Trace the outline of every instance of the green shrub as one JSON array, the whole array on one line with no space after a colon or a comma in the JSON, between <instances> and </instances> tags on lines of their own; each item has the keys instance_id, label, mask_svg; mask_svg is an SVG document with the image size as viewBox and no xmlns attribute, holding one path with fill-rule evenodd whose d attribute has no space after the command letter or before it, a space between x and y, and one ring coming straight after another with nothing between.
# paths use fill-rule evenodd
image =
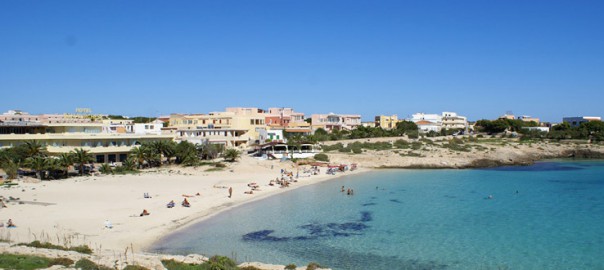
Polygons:
<instances>
[{"instance_id":1,"label":"green shrub","mask_svg":"<svg viewBox=\"0 0 604 270\"><path fill-rule=\"evenodd\" d=\"M66 267L74 264L74 261L68 258L53 258L55 259L51 259L50 263L49 261L49 266L57 265L61 265Z\"/></svg>"},{"instance_id":2,"label":"green shrub","mask_svg":"<svg viewBox=\"0 0 604 270\"><path fill-rule=\"evenodd\" d=\"M410 148L410 146L409 142L403 139L398 139L400 140L396 140L393 144L395 148L402 149L406 149Z\"/></svg>"},{"instance_id":3,"label":"green shrub","mask_svg":"<svg viewBox=\"0 0 604 270\"><path fill-rule=\"evenodd\" d=\"M68 250L73 251L75 251L79 253L88 254L92 254L93 252L91 248L86 245L80 245L82 246L77 246L69 248L68 249Z\"/></svg>"},{"instance_id":4,"label":"green shrub","mask_svg":"<svg viewBox=\"0 0 604 270\"><path fill-rule=\"evenodd\" d=\"M87 245L77 246L68 248L63 246L57 245L51 244L53 243L45 242L43 243L37 240L30 243L23 243L18 245L20 245L37 248L52 249L70 251L74 251L85 254L92 254L93 252Z\"/></svg>"},{"instance_id":5,"label":"green shrub","mask_svg":"<svg viewBox=\"0 0 604 270\"><path fill-rule=\"evenodd\" d=\"M218 162L213 165L217 168L225 168L226 166L226 164Z\"/></svg>"},{"instance_id":6,"label":"green shrub","mask_svg":"<svg viewBox=\"0 0 604 270\"><path fill-rule=\"evenodd\" d=\"M329 162L329 158L326 154L320 153L318 155L317 153L314 157L315 160L320 161Z\"/></svg>"},{"instance_id":7,"label":"green shrub","mask_svg":"<svg viewBox=\"0 0 604 270\"><path fill-rule=\"evenodd\" d=\"M363 152L361 148L353 148L352 151L354 154L359 154Z\"/></svg>"},{"instance_id":8,"label":"green shrub","mask_svg":"<svg viewBox=\"0 0 604 270\"><path fill-rule=\"evenodd\" d=\"M142 266L136 265L128 265L122 270L150 270L147 268Z\"/></svg>"},{"instance_id":9,"label":"green shrub","mask_svg":"<svg viewBox=\"0 0 604 270\"><path fill-rule=\"evenodd\" d=\"M408 138L412 139L416 139L419 138L419 133L416 129L415 131L409 131L407 134Z\"/></svg>"},{"instance_id":10,"label":"green shrub","mask_svg":"<svg viewBox=\"0 0 604 270\"><path fill-rule=\"evenodd\" d=\"M285 266L284 270L294 270L298 267L294 264L289 264Z\"/></svg>"},{"instance_id":11,"label":"green shrub","mask_svg":"<svg viewBox=\"0 0 604 270\"><path fill-rule=\"evenodd\" d=\"M50 259L44 257L38 256L26 255L6 254L2 253L4 254L0 254L0 269L21 269L30 270L42 268L48 268L49 266Z\"/></svg>"},{"instance_id":12,"label":"green shrub","mask_svg":"<svg viewBox=\"0 0 604 270\"><path fill-rule=\"evenodd\" d=\"M306 270L315 270L321 268L325 268L319 265L319 264L315 262L312 262L308 264Z\"/></svg>"},{"instance_id":13,"label":"green shrub","mask_svg":"<svg viewBox=\"0 0 604 270\"><path fill-rule=\"evenodd\" d=\"M87 259L83 258L76 262L75 267L76 268L83 270L99 270L100 268L97 264Z\"/></svg>"},{"instance_id":14,"label":"green shrub","mask_svg":"<svg viewBox=\"0 0 604 270\"><path fill-rule=\"evenodd\" d=\"M215 255L215 256L211 257L207 263L209 264L211 269L222 270L229 270L233 269L233 270L237 268L237 264L232 259L228 258L229 257Z\"/></svg>"},{"instance_id":15,"label":"green shrub","mask_svg":"<svg viewBox=\"0 0 604 270\"><path fill-rule=\"evenodd\" d=\"M335 143L337 144L329 145L325 145L321 146L322 150L325 152L333 151L335 150L339 150L345 147L343 145L342 143Z\"/></svg>"},{"instance_id":16,"label":"green shrub","mask_svg":"<svg viewBox=\"0 0 604 270\"><path fill-rule=\"evenodd\" d=\"M347 147L342 148L338 149L339 152L346 153L350 153L351 151L351 149Z\"/></svg>"},{"instance_id":17,"label":"green shrub","mask_svg":"<svg viewBox=\"0 0 604 270\"><path fill-rule=\"evenodd\" d=\"M203 270L210 269L208 266L204 267L201 265L182 263L184 262L179 262L172 260L163 260L161 261L164 267L169 270Z\"/></svg>"},{"instance_id":18,"label":"green shrub","mask_svg":"<svg viewBox=\"0 0 604 270\"><path fill-rule=\"evenodd\" d=\"M411 149L416 150L422 149L420 148L424 145L420 142L412 142L411 147Z\"/></svg>"}]
</instances>

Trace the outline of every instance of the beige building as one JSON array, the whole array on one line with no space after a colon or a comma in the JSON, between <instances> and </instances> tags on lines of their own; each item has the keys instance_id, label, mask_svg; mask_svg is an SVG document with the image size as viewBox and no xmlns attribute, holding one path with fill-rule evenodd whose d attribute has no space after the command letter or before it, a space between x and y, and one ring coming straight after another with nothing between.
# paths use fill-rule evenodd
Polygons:
<instances>
[{"instance_id":1,"label":"beige building","mask_svg":"<svg viewBox=\"0 0 604 270\"><path fill-rule=\"evenodd\" d=\"M395 113L394 115L388 116L383 115L377 116L375 116L375 127L380 127L383 129L387 129L387 130L391 129L396 128L396 125L399 121L398 117Z\"/></svg>"},{"instance_id":2,"label":"beige building","mask_svg":"<svg viewBox=\"0 0 604 270\"><path fill-rule=\"evenodd\" d=\"M195 114L191 115L179 114L171 114L169 128L176 128L176 139L190 141L196 143L205 142L221 144L234 147L241 147L255 143L259 140L260 130L266 130L265 121L266 113L256 108L227 108L225 112L214 112L207 114Z\"/></svg>"},{"instance_id":3,"label":"beige building","mask_svg":"<svg viewBox=\"0 0 604 270\"><path fill-rule=\"evenodd\" d=\"M311 119L312 131L317 130L319 127L328 131L337 130L351 130L361 125L361 115L341 114L337 114L332 113L328 114L312 114Z\"/></svg>"},{"instance_id":4,"label":"beige building","mask_svg":"<svg viewBox=\"0 0 604 270\"><path fill-rule=\"evenodd\" d=\"M81 148L90 152L98 163L108 162L119 162L125 160L129 152L135 147L145 142L160 141L169 141L173 140L173 136L169 135L156 135L125 133L112 133L104 132L106 126L102 123L63 123L43 124L23 122L19 123L9 123L5 122L0 124L0 148L5 147L13 147L28 141L35 140L46 146L48 151L52 155L57 155L63 153L68 153L78 148Z\"/></svg>"}]
</instances>

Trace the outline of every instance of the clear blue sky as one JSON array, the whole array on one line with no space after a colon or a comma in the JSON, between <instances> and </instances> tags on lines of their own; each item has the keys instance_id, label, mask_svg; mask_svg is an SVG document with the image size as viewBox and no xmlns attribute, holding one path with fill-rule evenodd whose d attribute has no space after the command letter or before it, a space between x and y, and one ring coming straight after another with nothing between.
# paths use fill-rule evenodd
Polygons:
<instances>
[{"instance_id":1,"label":"clear blue sky","mask_svg":"<svg viewBox=\"0 0 604 270\"><path fill-rule=\"evenodd\" d=\"M222 110L226 106L267 107L290 107L305 113L358 113L368 120L379 114L396 114L403 118L415 112L437 113L444 111L456 111L472 120L494 118L510 110L517 114L531 115L550 121L560 121L563 116L593 115L604 116L604 1L536 1L522 0L432 1L428 0L406 1L305 0L239 1L55 1L0 0L0 110L20 109L34 113L53 113L74 112L75 107L89 107L96 113L153 116L172 113L203 113Z\"/></svg>"}]
</instances>

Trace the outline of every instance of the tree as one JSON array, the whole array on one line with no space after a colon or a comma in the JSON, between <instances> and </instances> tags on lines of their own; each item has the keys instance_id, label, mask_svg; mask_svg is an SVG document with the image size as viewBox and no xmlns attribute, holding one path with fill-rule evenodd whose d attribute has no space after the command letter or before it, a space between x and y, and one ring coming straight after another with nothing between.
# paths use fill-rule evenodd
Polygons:
<instances>
[{"instance_id":1,"label":"tree","mask_svg":"<svg viewBox=\"0 0 604 270\"><path fill-rule=\"evenodd\" d=\"M25 141L24 145L27 157L42 156L47 156L47 152L46 147L37 141L36 140L33 140L29 141Z\"/></svg>"},{"instance_id":2,"label":"tree","mask_svg":"<svg viewBox=\"0 0 604 270\"><path fill-rule=\"evenodd\" d=\"M81 148L76 148L76 149L72 151L72 161L76 164L78 164L79 170L80 175L83 175L84 171L84 166L85 164L93 161L94 159L92 155L88 151Z\"/></svg>"},{"instance_id":3,"label":"tree","mask_svg":"<svg viewBox=\"0 0 604 270\"><path fill-rule=\"evenodd\" d=\"M145 160L145 149L140 146L136 147L134 147L130 152L130 156L135 160L137 165L139 169L141 169Z\"/></svg>"},{"instance_id":4,"label":"tree","mask_svg":"<svg viewBox=\"0 0 604 270\"><path fill-rule=\"evenodd\" d=\"M199 157L197 147L193 144L186 141L182 141L176 145L175 150L176 163L181 164L187 166L191 166L197 164L199 160Z\"/></svg>"},{"instance_id":5,"label":"tree","mask_svg":"<svg viewBox=\"0 0 604 270\"><path fill-rule=\"evenodd\" d=\"M396 124L396 133L401 136L410 132L417 131L418 129L418 127L414 122L410 121L401 121Z\"/></svg>"},{"instance_id":6,"label":"tree","mask_svg":"<svg viewBox=\"0 0 604 270\"><path fill-rule=\"evenodd\" d=\"M238 158L240 157L241 152L236 149L232 148L228 148L224 153L224 159L228 161L233 162Z\"/></svg>"},{"instance_id":7,"label":"tree","mask_svg":"<svg viewBox=\"0 0 604 270\"><path fill-rule=\"evenodd\" d=\"M64 176L68 176L69 166L73 165L73 156L69 153L61 153L58 158L58 164L64 171Z\"/></svg>"},{"instance_id":8,"label":"tree","mask_svg":"<svg viewBox=\"0 0 604 270\"><path fill-rule=\"evenodd\" d=\"M46 157L38 156L34 156L27 159L26 158L25 165L26 167L31 169L35 171L38 178L41 180L43 179L44 173L49 166L49 162L47 158Z\"/></svg>"}]
</instances>

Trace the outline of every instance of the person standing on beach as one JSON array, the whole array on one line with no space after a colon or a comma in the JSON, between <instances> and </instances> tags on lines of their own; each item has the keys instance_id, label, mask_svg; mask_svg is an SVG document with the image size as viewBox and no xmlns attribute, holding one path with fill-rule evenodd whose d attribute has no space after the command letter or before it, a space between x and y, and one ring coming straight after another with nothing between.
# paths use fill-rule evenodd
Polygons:
<instances>
[{"instance_id":1,"label":"person standing on beach","mask_svg":"<svg viewBox=\"0 0 604 270\"><path fill-rule=\"evenodd\" d=\"M232 194L233 190L232 187L229 187L229 191L228 189L229 193L229 198L233 197L232 196Z\"/></svg>"}]
</instances>

